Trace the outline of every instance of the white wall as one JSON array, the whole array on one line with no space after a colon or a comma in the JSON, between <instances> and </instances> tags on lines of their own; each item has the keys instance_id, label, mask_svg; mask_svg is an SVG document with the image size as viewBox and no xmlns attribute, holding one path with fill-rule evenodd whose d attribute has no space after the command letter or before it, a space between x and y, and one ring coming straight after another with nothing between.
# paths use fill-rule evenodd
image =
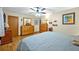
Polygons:
<instances>
[{"instance_id":1,"label":"white wall","mask_svg":"<svg viewBox=\"0 0 79 59\"><path fill-rule=\"evenodd\" d=\"M66 33L68 34L75 35L79 35L79 8L73 8L75 9L71 9L69 10L63 11L56 13L52 13L50 20L54 23L54 22L52 21L57 20L58 27L57 25L57 27L53 26L53 31ZM64 14L71 13L74 12L75 12L75 24L71 25L63 25L62 22L62 15ZM50 26L50 25L49 24L49 26Z\"/></svg>"}]
</instances>

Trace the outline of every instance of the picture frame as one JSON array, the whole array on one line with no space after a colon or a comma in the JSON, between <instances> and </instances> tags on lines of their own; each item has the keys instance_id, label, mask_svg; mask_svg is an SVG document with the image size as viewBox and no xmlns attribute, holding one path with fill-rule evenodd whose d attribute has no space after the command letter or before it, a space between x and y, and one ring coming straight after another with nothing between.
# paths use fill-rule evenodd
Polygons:
<instances>
[{"instance_id":1,"label":"picture frame","mask_svg":"<svg viewBox=\"0 0 79 59\"><path fill-rule=\"evenodd\" d=\"M52 24L52 26L58 26L58 24Z\"/></svg>"},{"instance_id":2,"label":"picture frame","mask_svg":"<svg viewBox=\"0 0 79 59\"><path fill-rule=\"evenodd\" d=\"M62 19L62 24L75 24L75 13L74 12L72 13L63 14Z\"/></svg>"},{"instance_id":3,"label":"picture frame","mask_svg":"<svg viewBox=\"0 0 79 59\"><path fill-rule=\"evenodd\" d=\"M49 22L49 24L52 24L52 22Z\"/></svg>"}]
</instances>

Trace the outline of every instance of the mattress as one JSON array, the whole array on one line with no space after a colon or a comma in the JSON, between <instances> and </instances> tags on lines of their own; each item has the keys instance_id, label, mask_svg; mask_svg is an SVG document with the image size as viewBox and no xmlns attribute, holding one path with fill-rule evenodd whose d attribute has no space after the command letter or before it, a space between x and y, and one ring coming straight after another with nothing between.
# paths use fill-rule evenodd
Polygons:
<instances>
[{"instance_id":1,"label":"mattress","mask_svg":"<svg viewBox=\"0 0 79 59\"><path fill-rule=\"evenodd\" d=\"M73 39L74 40L73 36L72 36L58 32L46 32L42 33L30 36L31 37L27 37L21 40L18 45L17 50L18 51L78 51L79 49L79 47L72 44Z\"/></svg>"}]
</instances>

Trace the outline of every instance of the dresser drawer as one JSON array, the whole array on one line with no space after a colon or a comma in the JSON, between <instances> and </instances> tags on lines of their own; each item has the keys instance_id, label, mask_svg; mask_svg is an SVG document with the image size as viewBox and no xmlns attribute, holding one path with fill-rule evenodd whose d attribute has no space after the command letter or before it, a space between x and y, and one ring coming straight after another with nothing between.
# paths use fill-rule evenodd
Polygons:
<instances>
[{"instance_id":1,"label":"dresser drawer","mask_svg":"<svg viewBox=\"0 0 79 59\"><path fill-rule=\"evenodd\" d=\"M22 35L25 35L30 34L34 32L34 26L25 26L25 24L22 28Z\"/></svg>"}]
</instances>

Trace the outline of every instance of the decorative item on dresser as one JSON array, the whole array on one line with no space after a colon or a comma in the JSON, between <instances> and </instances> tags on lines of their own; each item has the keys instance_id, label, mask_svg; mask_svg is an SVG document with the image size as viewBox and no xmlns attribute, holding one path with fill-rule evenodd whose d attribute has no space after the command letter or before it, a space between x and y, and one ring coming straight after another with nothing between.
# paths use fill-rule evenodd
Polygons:
<instances>
[{"instance_id":1,"label":"decorative item on dresser","mask_svg":"<svg viewBox=\"0 0 79 59\"><path fill-rule=\"evenodd\" d=\"M12 34L11 29L9 29L5 31L5 36L0 38L0 45L2 45L7 44L12 42Z\"/></svg>"},{"instance_id":2,"label":"decorative item on dresser","mask_svg":"<svg viewBox=\"0 0 79 59\"><path fill-rule=\"evenodd\" d=\"M48 24L47 23L43 23L41 24L40 25L40 32L43 32L48 31Z\"/></svg>"}]
</instances>

